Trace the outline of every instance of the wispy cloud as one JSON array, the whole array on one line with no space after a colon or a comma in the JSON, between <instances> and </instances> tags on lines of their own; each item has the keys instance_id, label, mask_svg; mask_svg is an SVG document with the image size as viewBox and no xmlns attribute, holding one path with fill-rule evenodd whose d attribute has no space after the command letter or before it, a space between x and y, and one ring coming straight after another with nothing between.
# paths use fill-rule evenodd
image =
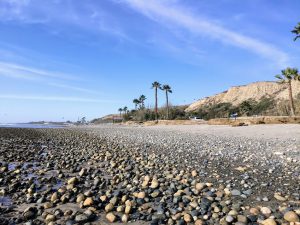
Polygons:
<instances>
[{"instance_id":1,"label":"wispy cloud","mask_svg":"<svg viewBox=\"0 0 300 225\"><path fill-rule=\"evenodd\" d=\"M65 29L59 29L60 25L65 25L77 27L87 30L94 33L98 32L114 36L121 40L133 41L126 33L112 15L108 13L98 4L93 3L93 1L81 1L79 5L75 1L63 0L65 1L55 0L42 1L36 0L2 0L0 3L0 20L7 22L17 21L26 24L44 24L51 28L49 31L53 34L59 35Z\"/></svg>"},{"instance_id":2,"label":"wispy cloud","mask_svg":"<svg viewBox=\"0 0 300 225\"><path fill-rule=\"evenodd\" d=\"M255 38L247 36L236 31L228 29L217 24L208 19L200 17L185 9L172 1L173 4L170 4L170 1L162 1L154 0L150 1L130 0L124 0L125 3L135 10L163 26L170 27L176 26L184 29L195 35L199 35L208 37L219 41L228 44L247 50L267 59L271 60L281 66L285 66L289 61L288 55L283 51L270 44Z\"/></svg>"},{"instance_id":3,"label":"wispy cloud","mask_svg":"<svg viewBox=\"0 0 300 225\"><path fill-rule=\"evenodd\" d=\"M45 96L27 95L0 95L0 99L19 100L29 100L48 101L53 101L68 102L72 102L91 103L121 103L118 101L103 99L84 98L77 97L73 97L57 96Z\"/></svg>"},{"instance_id":4,"label":"wispy cloud","mask_svg":"<svg viewBox=\"0 0 300 225\"><path fill-rule=\"evenodd\" d=\"M43 85L47 85L58 88L66 90L71 90L84 93L91 94L100 94L97 91L86 88L75 86L74 85L61 83L62 82L69 81L67 82L81 80L81 78L68 74L39 69L18 64L14 63L0 62L0 76L3 76L15 79L22 79L37 82L42 82Z\"/></svg>"},{"instance_id":5,"label":"wispy cloud","mask_svg":"<svg viewBox=\"0 0 300 225\"><path fill-rule=\"evenodd\" d=\"M47 84L54 87L56 87L64 89L72 90L81 92L91 94L99 94L99 92L96 92L98 91L88 89L75 86L63 84L55 83L51 82Z\"/></svg>"},{"instance_id":6,"label":"wispy cloud","mask_svg":"<svg viewBox=\"0 0 300 225\"><path fill-rule=\"evenodd\" d=\"M0 76L4 76L14 78L18 78L32 80L39 80L42 78L52 78L68 80L76 80L80 79L72 75L58 72L44 70L30 67L13 63L1 62L0 63Z\"/></svg>"}]
</instances>

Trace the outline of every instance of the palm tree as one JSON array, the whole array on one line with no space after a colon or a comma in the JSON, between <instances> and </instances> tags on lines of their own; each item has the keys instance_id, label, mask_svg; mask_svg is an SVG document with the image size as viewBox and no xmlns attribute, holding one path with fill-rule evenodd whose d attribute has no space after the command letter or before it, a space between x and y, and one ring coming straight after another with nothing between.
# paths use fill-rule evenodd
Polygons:
<instances>
[{"instance_id":1,"label":"palm tree","mask_svg":"<svg viewBox=\"0 0 300 225\"><path fill-rule=\"evenodd\" d=\"M299 37L300 39L300 21L291 32L297 35L296 36L294 39L295 42Z\"/></svg>"},{"instance_id":2,"label":"palm tree","mask_svg":"<svg viewBox=\"0 0 300 225\"><path fill-rule=\"evenodd\" d=\"M292 84L291 86L292 80L299 80L299 73L297 68L291 68L287 67L286 69L281 71L281 75L276 75L275 77L279 80L279 84L280 83L288 84L289 94L290 105L291 111L291 116L295 116L295 109L292 92Z\"/></svg>"},{"instance_id":3,"label":"palm tree","mask_svg":"<svg viewBox=\"0 0 300 225\"><path fill-rule=\"evenodd\" d=\"M126 115L128 111L128 107L126 105L123 109L123 110L125 114Z\"/></svg>"},{"instance_id":4,"label":"palm tree","mask_svg":"<svg viewBox=\"0 0 300 225\"><path fill-rule=\"evenodd\" d=\"M141 95L139 98L139 100L141 104L141 109L144 109L145 108L144 103L145 100L147 99L145 95Z\"/></svg>"},{"instance_id":5,"label":"palm tree","mask_svg":"<svg viewBox=\"0 0 300 225\"><path fill-rule=\"evenodd\" d=\"M120 114L120 118L121 118L123 109L121 108L118 109L118 110Z\"/></svg>"},{"instance_id":6,"label":"palm tree","mask_svg":"<svg viewBox=\"0 0 300 225\"><path fill-rule=\"evenodd\" d=\"M155 90L155 118L158 123L158 98L157 94L158 90L159 89L161 88L161 84L158 82L156 81L152 83L152 88L156 89Z\"/></svg>"},{"instance_id":7,"label":"palm tree","mask_svg":"<svg viewBox=\"0 0 300 225\"><path fill-rule=\"evenodd\" d=\"M171 87L170 86L166 84L167 85L163 85L162 88L162 90L165 91L166 96L166 100L167 114L167 119L169 119L169 106L168 93L172 93Z\"/></svg>"},{"instance_id":8,"label":"palm tree","mask_svg":"<svg viewBox=\"0 0 300 225\"><path fill-rule=\"evenodd\" d=\"M137 110L137 106L142 102L138 99L133 99L133 103L135 104L135 110Z\"/></svg>"}]
</instances>

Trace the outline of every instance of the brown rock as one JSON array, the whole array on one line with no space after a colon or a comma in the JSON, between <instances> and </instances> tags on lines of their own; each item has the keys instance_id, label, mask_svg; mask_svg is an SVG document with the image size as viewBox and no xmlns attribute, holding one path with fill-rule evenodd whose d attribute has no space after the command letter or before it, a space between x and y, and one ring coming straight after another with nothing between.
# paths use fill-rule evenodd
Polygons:
<instances>
[{"instance_id":1,"label":"brown rock","mask_svg":"<svg viewBox=\"0 0 300 225\"><path fill-rule=\"evenodd\" d=\"M299 222L299 217L296 213L292 211L289 211L284 214L284 219L289 222Z\"/></svg>"},{"instance_id":2,"label":"brown rock","mask_svg":"<svg viewBox=\"0 0 300 225\"><path fill-rule=\"evenodd\" d=\"M129 216L126 214L124 214L121 219L123 223L127 223L129 219Z\"/></svg>"},{"instance_id":3,"label":"brown rock","mask_svg":"<svg viewBox=\"0 0 300 225\"><path fill-rule=\"evenodd\" d=\"M205 184L203 183L198 183L195 185L195 189L199 191L201 191L205 186Z\"/></svg>"},{"instance_id":4,"label":"brown rock","mask_svg":"<svg viewBox=\"0 0 300 225\"><path fill-rule=\"evenodd\" d=\"M111 203L107 204L105 207L105 211L108 212L112 211L114 207L115 206Z\"/></svg>"},{"instance_id":5,"label":"brown rock","mask_svg":"<svg viewBox=\"0 0 300 225\"><path fill-rule=\"evenodd\" d=\"M84 205L85 207L93 205L94 202L92 198L90 197L88 197L88 199L87 197L83 203L83 207Z\"/></svg>"},{"instance_id":6,"label":"brown rock","mask_svg":"<svg viewBox=\"0 0 300 225\"><path fill-rule=\"evenodd\" d=\"M151 188L153 188L154 189L158 187L159 185L158 180L157 179L153 179L151 183L150 189Z\"/></svg>"},{"instance_id":7,"label":"brown rock","mask_svg":"<svg viewBox=\"0 0 300 225\"><path fill-rule=\"evenodd\" d=\"M69 179L68 182L69 186L71 184L76 184L78 181L79 180L75 177L73 177Z\"/></svg>"},{"instance_id":8,"label":"brown rock","mask_svg":"<svg viewBox=\"0 0 300 225\"><path fill-rule=\"evenodd\" d=\"M106 215L106 219L111 223L115 222L116 221L116 217L113 213L109 213Z\"/></svg>"},{"instance_id":9,"label":"brown rock","mask_svg":"<svg viewBox=\"0 0 300 225\"><path fill-rule=\"evenodd\" d=\"M44 203L43 207L44 205L44 209L48 209L53 207L53 204L51 202L48 202Z\"/></svg>"},{"instance_id":10,"label":"brown rock","mask_svg":"<svg viewBox=\"0 0 300 225\"><path fill-rule=\"evenodd\" d=\"M146 195L145 192L139 192L137 196L137 198L144 199Z\"/></svg>"},{"instance_id":11,"label":"brown rock","mask_svg":"<svg viewBox=\"0 0 300 225\"><path fill-rule=\"evenodd\" d=\"M46 223L48 223L56 220L56 217L54 215L48 214L45 219Z\"/></svg>"},{"instance_id":12,"label":"brown rock","mask_svg":"<svg viewBox=\"0 0 300 225\"><path fill-rule=\"evenodd\" d=\"M195 225L203 225L204 224L202 220L201 219L197 219L195 222Z\"/></svg>"},{"instance_id":13,"label":"brown rock","mask_svg":"<svg viewBox=\"0 0 300 225\"><path fill-rule=\"evenodd\" d=\"M186 213L187 214L184 214L183 218L186 223L190 223L192 220L192 219L191 215Z\"/></svg>"},{"instance_id":14,"label":"brown rock","mask_svg":"<svg viewBox=\"0 0 300 225\"><path fill-rule=\"evenodd\" d=\"M51 202L55 202L58 198L57 192L56 192L52 194L51 198Z\"/></svg>"},{"instance_id":15,"label":"brown rock","mask_svg":"<svg viewBox=\"0 0 300 225\"><path fill-rule=\"evenodd\" d=\"M250 210L249 210L251 214L256 215L260 214L259 213L259 210L255 208L250 208Z\"/></svg>"},{"instance_id":16,"label":"brown rock","mask_svg":"<svg viewBox=\"0 0 300 225\"><path fill-rule=\"evenodd\" d=\"M262 222L263 225L277 225L276 221L274 219L270 218L268 219L267 219L263 221Z\"/></svg>"},{"instance_id":17,"label":"brown rock","mask_svg":"<svg viewBox=\"0 0 300 225\"><path fill-rule=\"evenodd\" d=\"M192 176L195 177L197 176L197 171L195 170L194 169L191 173Z\"/></svg>"},{"instance_id":18,"label":"brown rock","mask_svg":"<svg viewBox=\"0 0 300 225\"><path fill-rule=\"evenodd\" d=\"M129 214L131 211L132 207L130 205L126 205L125 210L125 214Z\"/></svg>"},{"instance_id":19,"label":"brown rock","mask_svg":"<svg viewBox=\"0 0 300 225\"><path fill-rule=\"evenodd\" d=\"M78 196L77 194L76 202L79 203L83 201L84 201L85 198L83 194L79 194Z\"/></svg>"},{"instance_id":20,"label":"brown rock","mask_svg":"<svg viewBox=\"0 0 300 225\"><path fill-rule=\"evenodd\" d=\"M277 193L275 193L274 196L274 198L278 200L279 201L286 201L286 198Z\"/></svg>"}]
</instances>

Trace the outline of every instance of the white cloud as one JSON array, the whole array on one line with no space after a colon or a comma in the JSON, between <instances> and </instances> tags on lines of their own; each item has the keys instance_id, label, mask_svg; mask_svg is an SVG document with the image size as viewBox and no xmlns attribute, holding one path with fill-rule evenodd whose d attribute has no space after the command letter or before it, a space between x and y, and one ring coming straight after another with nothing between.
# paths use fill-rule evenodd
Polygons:
<instances>
[{"instance_id":1,"label":"white cloud","mask_svg":"<svg viewBox=\"0 0 300 225\"><path fill-rule=\"evenodd\" d=\"M64 32L65 29L61 29L59 25L72 26L94 33L102 33L110 35L122 40L133 41L127 35L112 14L108 13L96 4L92 3L89 1L82 2L63 0L65 1L49 0L45 1L33 0L0 0L0 21L11 22L17 22L27 24L40 24L47 25L50 33L57 35Z\"/></svg>"},{"instance_id":2,"label":"white cloud","mask_svg":"<svg viewBox=\"0 0 300 225\"><path fill-rule=\"evenodd\" d=\"M26 66L13 63L1 62L0 60L0 76L5 76L15 78L19 78L31 80L39 80L42 78L52 78L68 80L78 80L78 78L72 75L68 74L50 71L43 70Z\"/></svg>"},{"instance_id":3,"label":"white cloud","mask_svg":"<svg viewBox=\"0 0 300 225\"><path fill-rule=\"evenodd\" d=\"M63 88L61 89L66 89L82 92L92 94L99 94L99 92L97 92L97 91L84 88L74 86L63 84L55 83L51 82L47 84L54 87Z\"/></svg>"},{"instance_id":4,"label":"white cloud","mask_svg":"<svg viewBox=\"0 0 300 225\"><path fill-rule=\"evenodd\" d=\"M154 0L150 1L132 0L124 0L129 6L140 13L157 22L163 26L170 27L174 25L187 30L194 35L199 35L208 37L246 50L273 61L282 67L288 65L289 58L287 54L274 46L261 40L243 35L236 31L225 28L207 19L202 18L175 4L170 4L170 1L162 1Z\"/></svg>"},{"instance_id":5,"label":"white cloud","mask_svg":"<svg viewBox=\"0 0 300 225\"><path fill-rule=\"evenodd\" d=\"M15 79L23 79L27 80L32 81L42 82L43 85L48 85L50 86L67 90L72 90L77 92L81 92L91 94L100 94L97 91L81 87L74 86L69 84L63 84L58 81L60 81L64 80L65 81L72 81L81 80L78 77L63 73L44 70L39 69L18 64L13 63L1 62L0 60L0 76L3 76Z\"/></svg>"},{"instance_id":6,"label":"white cloud","mask_svg":"<svg viewBox=\"0 0 300 225\"><path fill-rule=\"evenodd\" d=\"M10 95L2 94L1 96L0 94L0 99L19 100L31 100L50 101L71 102L93 103L119 103L121 102L111 100L103 99L84 98L77 97L73 97L55 96L46 96L28 95Z\"/></svg>"}]
</instances>

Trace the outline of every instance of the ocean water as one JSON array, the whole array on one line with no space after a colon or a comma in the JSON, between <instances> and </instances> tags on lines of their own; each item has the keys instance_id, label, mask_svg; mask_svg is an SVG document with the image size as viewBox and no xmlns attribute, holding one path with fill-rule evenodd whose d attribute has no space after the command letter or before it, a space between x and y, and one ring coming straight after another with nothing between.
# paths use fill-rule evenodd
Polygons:
<instances>
[{"instance_id":1,"label":"ocean water","mask_svg":"<svg viewBox=\"0 0 300 225\"><path fill-rule=\"evenodd\" d=\"M63 125L47 124L38 124L22 123L0 123L0 127L7 128L62 128L67 127Z\"/></svg>"}]
</instances>

